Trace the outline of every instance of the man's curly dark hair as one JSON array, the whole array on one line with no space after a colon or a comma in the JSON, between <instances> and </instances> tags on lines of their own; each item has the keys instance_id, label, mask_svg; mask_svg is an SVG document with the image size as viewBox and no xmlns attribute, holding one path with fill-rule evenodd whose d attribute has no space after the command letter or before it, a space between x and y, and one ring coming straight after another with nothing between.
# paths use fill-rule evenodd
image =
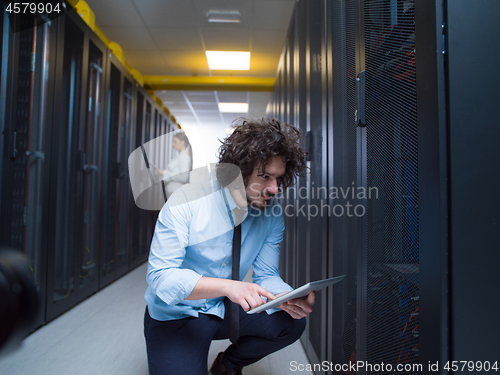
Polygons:
<instances>
[{"instance_id":1,"label":"man's curly dark hair","mask_svg":"<svg viewBox=\"0 0 500 375\"><path fill-rule=\"evenodd\" d=\"M231 135L224 139L219 149L219 160L218 164L225 163L237 165L241 170L243 179L246 184L255 167L261 167L265 174L265 167L270 158L274 156L282 156L285 163L286 161L286 173L280 181L280 188L283 191L293 184L294 180L297 176L303 176L306 168L306 160L307 152L301 148L299 143L301 134L299 129L289 124L280 122L275 119L265 119L251 120L244 119L240 125L235 126Z\"/></svg>"}]
</instances>

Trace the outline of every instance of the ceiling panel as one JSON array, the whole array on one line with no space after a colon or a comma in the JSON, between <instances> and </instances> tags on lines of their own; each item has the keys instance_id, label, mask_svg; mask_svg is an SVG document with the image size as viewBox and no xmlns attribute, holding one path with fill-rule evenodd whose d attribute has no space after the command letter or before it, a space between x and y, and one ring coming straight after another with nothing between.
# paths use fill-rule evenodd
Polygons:
<instances>
[{"instance_id":1,"label":"ceiling panel","mask_svg":"<svg viewBox=\"0 0 500 375\"><path fill-rule=\"evenodd\" d=\"M231 92L217 91L219 102L247 102L248 94L248 92Z\"/></svg>"},{"instance_id":2,"label":"ceiling panel","mask_svg":"<svg viewBox=\"0 0 500 375\"><path fill-rule=\"evenodd\" d=\"M157 45L160 50L186 50L204 52L202 41L198 29L186 28L173 28L169 27L157 28L150 28L150 32Z\"/></svg>"},{"instance_id":3,"label":"ceiling panel","mask_svg":"<svg viewBox=\"0 0 500 375\"><path fill-rule=\"evenodd\" d=\"M201 103L191 102L192 106L192 108L197 112L195 113L200 113L202 112L206 114L209 113L214 113L214 112L218 113L218 106L216 102L215 101L211 103Z\"/></svg>"},{"instance_id":4,"label":"ceiling panel","mask_svg":"<svg viewBox=\"0 0 500 375\"><path fill-rule=\"evenodd\" d=\"M170 102L184 101L184 96L182 91L176 90L164 90L160 91L157 91L157 95L162 98L162 100Z\"/></svg>"},{"instance_id":5,"label":"ceiling panel","mask_svg":"<svg viewBox=\"0 0 500 375\"><path fill-rule=\"evenodd\" d=\"M196 15L199 27L226 28L224 29L233 28L242 28L251 29L253 23L254 15L253 2L246 0L229 0L225 1L217 0L210 0L206 1L195 1L194 5L196 9ZM238 24L208 23L207 13L210 11L239 11L241 16L240 18L241 22Z\"/></svg>"},{"instance_id":6,"label":"ceiling panel","mask_svg":"<svg viewBox=\"0 0 500 375\"><path fill-rule=\"evenodd\" d=\"M131 0L86 0L89 6L95 14L95 22L102 28L107 26L124 27L143 27L147 26L143 21L137 11L137 9Z\"/></svg>"},{"instance_id":7,"label":"ceiling panel","mask_svg":"<svg viewBox=\"0 0 500 375\"><path fill-rule=\"evenodd\" d=\"M172 1L158 0L134 0L134 3L145 24L151 27L189 27L197 27L196 17L194 17L195 12L191 1L181 0Z\"/></svg>"},{"instance_id":8,"label":"ceiling panel","mask_svg":"<svg viewBox=\"0 0 500 375\"><path fill-rule=\"evenodd\" d=\"M274 1L264 0L254 0L254 10L257 15L254 20L253 27L256 30L279 30L287 31L289 27L295 2L295 0L278 0Z\"/></svg>"},{"instance_id":9,"label":"ceiling panel","mask_svg":"<svg viewBox=\"0 0 500 375\"><path fill-rule=\"evenodd\" d=\"M129 49L154 50L158 50L158 47L151 35L148 29L144 27L119 27L110 26L106 27L103 27L102 30L111 41L116 41L124 50Z\"/></svg>"},{"instance_id":10,"label":"ceiling panel","mask_svg":"<svg viewBox=\"0 0 500 375\"><path fill-rule=\"evenodd\" d=\"M185 94L190 102L193 103L210 103L215 102L215 95L213 91L185 91Z\"/></svg>"},{"instance_id":11,"label":"ceiling panel","mask_svg":"<svg viewBox=\"0 0 500 375\"><path fill-rule=\"evenodd\" d=\"M220 114L216 113L217 114L198 114L198 117L201 123L204 124L212 124L217 122L221 122L221 119Z\"/></svg>"},{"instance_id":12,"label":"ceiling panel","mask_svg":"<svg viewBox=\"0 0 500 375\"><path fill-rule=\"evenodd\" d=\"M206 50L246 51L250 50L251 33L246 29L234 28L229 31L227 29L213 28L202 28L201 30L204 43Z\"/></svg>"},{"instance_id":13,"label":"ceiling panel","mask_svg":"<svg viewBox=\"0 0 500 375\"><path fill-rule=\"evenodd\" d=\"M153 73L147 73L147 68L154 69L154 68L158 69L163 72L168 71L168 67L167 62L165 58L161 52L156 50L137 50L124 50L126 60L129 65L134 68L140 67L139 70L143 75L151 74Z\"/></svg>"},{"instance_id":14,"label":"ceiling panel","mask_svg":"<svg viewBox=\"0 0 500 375\"><path fill-rule=\"evenodd\" d=\"M186 104L188 103L163 101L164 105L171 111L175 111L176 114L182 114L186 115L191 114L191 108Z\"/></svg>"},{"instance_id":15,"label":"ceiling panel","mask_svg":"<svg viewBox=\"0 0 500 375\"><path fill-rule=\"evenodd\" d=\"M167 62L169 69L168 75L208 75L209 73L205 52L187 51L189 50L181 51L173 51L163 51L162 53L166 62ZM161 75L161 73L157 73L157 75Z\"/></svg>"}]
</instances>

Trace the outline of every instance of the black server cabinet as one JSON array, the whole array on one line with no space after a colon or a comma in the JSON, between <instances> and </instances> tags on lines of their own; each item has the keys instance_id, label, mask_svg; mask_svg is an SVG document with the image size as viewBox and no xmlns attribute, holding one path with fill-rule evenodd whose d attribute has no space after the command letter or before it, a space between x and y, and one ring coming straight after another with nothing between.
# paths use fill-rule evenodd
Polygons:
<instances>
[{"instance_id":1,"label":"black server cabinet","mask_svg":"<svg viewBox=\"0 0 500 375\"><path fill-rule=\"evenodd\" d=\"M51 154L53 162L50 167L50 205L52 209L49 216L50 231L47 273L47 302L46 321L51 320L86 298L98 290L98 274L100 247L100 217L99 213L101 201L100 188L103 163L101 144L102 135L103 77L105 57L105 45L93 35L89 35L89 30L79 16L69 14L58 19L58 51L54 95L57 106L54 110L54 117Z\"/></svg>"},{"instance_id":2,"label":"black server cabinet","mask_svg":"<svg viewBox=\"0 0 500 375\"><path fill-rule=\"evenodd\" d=\"M498 284L494 268L499 262L497 231L500 203L493 187L497 186L500 157L497 145L500 129L490 114L498 100L499 76L495 70L500 41L493 25L500 11L498 2L366 0L324 1L325 43L321 58L325 65L326 84L313 84L313 68L307 64L312 43L303 41L303 34L313 30L304 26L302 16L311 24L313 16L301 0L297 4L300 16L293 23L298 39L289 38L278 73L277 83L270 107L278 118L308 121L306 143L315 156L326 148L326 168L316 171L315 159L309 162L310 175L298 185L311 188L319 175L326 179L328 190L350 192L344 198L329 196L329 208L333 209L351 199L351 215L330 215L327 219L327 276L346 275L344 282L330 289L319 301L326 305L327 319L322 321L322 307L311 315L303 342L316 373L446 373L465 363L468 371L487 372L498 367L496 339L500 325L493 317L499 306L494 296ZM295 223L291 220L283 246L285 254L295 254L296 268L286 261L281 264L288 281L302 280L305 273L319 270L311 263L324 258L312 230L322 225L311 220L304 228L299 217ZM319 101L303 98L304 60L299 54L306 45L306 91L310 96L320 86L328 88L322 95L326 121L313 122L313 105ZM291 48L299 48L298 66L285 63ZM283 81L292 74L298 79L293 97ZM296 206L314 204L313 199L296 196ZM326 145L315 141L316 131L327 135ZM354 369L343 366L358 362L372 365ZM315 334L314 324L321 326L321 338ZM332 367L327 370L320 364L325 358ZM475 72L489 72L481 79ZM307 253L301 253L305 238ZM326 336L326 357L323 342Z\"/></svg>"},{"instance_id":3,"label":"black server cabinet","mask_svg":"<svg viewBox=\"0 0 500 375\"><path fill-rule=\"evenodd\" d=\"M149 244L150 240L147 236L147 211L141 209L136 206L132 194L130 195L131 219L131 225L133 229L131 232L131 241L130 264L132 268L140 264L146 260L149 250ZM134 113L135 119L135 126L132 133L131 140L131 151L136 149L146 142L144 121L145 117L145 96L138 87L136 94L136 105Z\"/></svg>"},{"instance_id":4,"label":"black server cabinet","mask_svg":"<svg viewBox=\"0 0 500 375\"><path fill-rule=\"evenodd\" d=\"M146 99L145 112L145 119L144 124L146 141L149 141L155 138L154 125L154 119L153 115L154 107L153 101L150 98ZM145 246L149 247L154 231L154 227L156 223L157 214L153 211L147 211L146 215L147 217L147 222L146 229L147 227L146 241Z\"/></svg>"},{"instance_id":5,"label":"black server cabinet","mask_svg":"<svg viewBox=\"0 0 500 375\"><path fill-rule=\"evenodd\" d=\"M100 210L103 201L101 190L104 166L103 147L103 128L105 116L104 112L104 77L106 58L106 48L95 35L88 32L84 49L87 55L85 59L87 71L86 87L84 87L85 99L82 114L82 130L79 154L83 178L82 194L83 214L82 241L80 253L80 289L87 289L85 293L81 293L79 301L97 290L98 282L99 257L101 244L101 219Z\"/></svg>"},{"instance_id":6,"label":"black server cabinet","mask_svg":"<svg viewBox=\"0 0 500 375\"><path fill-rule=\"evenodd\" d=\"M328 221L328 276L346 275L344 281L328 290L328 315L326 327L327 355L324 359L331 363L344 365L356 359L358 326L357 321L358 301L357 297L358 259L363 255L358 253L358 225L359 217L352 212L354 207L358 205L358 199L352 197L352 190L357 191L357 125L355 120L356 102L356 55L355 26L355 5L353 1L338 0L326 2L325 20L326 26L326 57L327 75L328 171L327 176L329 189L328 204L333 212ZM332 371L332 373L346 373L341 371ZM351 212L342 214L348 208Z\"/></svg>"},{"instance_id":7,"label":"black server cabinet","mask_svg":"<svg viewBox=\"0 0 500 375\"><path fill-rule=\"evenodd\" d=\"M128 173L128 156L138 146L169 130L171 124L159 105L155 103L121 63L75 12L70 12L49 22L41 17L12 17L15 24L11 27L7 12L3 12L1 26L0 116L2 151L0 166L0 245L13 247L26 255L43 306L37 325L50 321L147 259L157 212L138 210L133 199ZM157 150L168 160L171 156L171 149L166 146ZM22 31L12 32L20 22L24 22Z\"/></svg>"},{"instance_id":8,"label":"black server cabinet","mask_svg":"<svg viewBox=\"0 0 500 375\"><path fill-rule=\"evenodd\" d=\"M416 25L419 141L421 204L422 225L420 230L422 291L421 354L432 363L440 362L439 373L447 373L444 364L464 366L460 361L468 361L465 371L490 372L498 358L497 338L500 332L500 323L492 318L499 307L498 299L493 298L499 285L495 269L500 259L498 249L497 230L500 208L498 194L491 194L491 187L499 184L500 156L497 140L500 134L497 122L491 120L489 112L498 103L500 78L494 65L499 55L500 38L492 27L500 11L500 5L497 1L467 2L424 1L416 3ZM475 75L478 71L489 72L484 79ZM420 76L421 71L425 73L424 80ZM429 315L424 321L424 312Z\"/></svg>"},{"instance_id":9,"label":"black server cabinet","mask_svg":"<svg viewBox=\"0 0 500 375\"><path fill-rule=\"evenodd\" d=\"M51 160L51 130L53 97L53 84L57 42L57 23L44 23L40 17L21 17L14 16L10 19L5 11L2 15L2 44L0 102L0 115L2 151L0 164L1 188L0 203L1 219L0 244L19 250L26 256L36 286L40 295L41 308L45 311L47 254L48 226L47 215L51 209L48 198L50 189L49 175ZM44 317L41 313L36 324L42 324Z\"/></svg>"},{"instance_id":10,"label":"black server cabinet","mask_svg":"<svg viewBox=\"0 0 500 375\"><path fill-rule=\"evenodd\" d=\"M293 18L288 34L289 42L285 50L284 68L284 89L283 93L284 99L284 112L285 116L284 120L289 123L294 123L296 103L294 97L296 91L295 84L296 80L294 67L295 65L295 24L296 20ZM296 274L296 232L292 231L286 231L285 234L287 247L287 251L282 254L285 258L284 276L288 283L293 287L297 287L295 278ZM285 227L296 228L296 215L285 216ZM296 210L296 194L290 194L286 199L286 204Z\"/></svg>"},{"instance_id":11,"label":"black server cabinet","mask_svg":"<svg viewBox=\"0 0 500 375\"><path fill-rule=\"evenodd\" d=\"M80 115L82 110L83 58L84 33L70 18L66 17L59 24L58 34L59 38L58 45L59 49L57 65L56 90L56 101L60 107L55 116L56 120L53 138L54 145L52 150L54 163L51 170L52 190L51 201L54 207L51 223L54 238L48 246L54 250L49 253L47 310L50 319L62 313L77 303L77 287L79 280L79 271L76 266L78 254L77 250L82 241L80 229L83 223L83 216L80 196L83 180L80 157L81 136Z\"/></svg>"},{"instance_id":12,"label":"black server cabinet","mask_svg":"<svg viewBox=\"0 0 500 375\"><path fill-rule=\"evenodd\" d=\"M328 206L327 178L328 164L328 152L327 148L329 135L326 118L327 84L325 49L325 24L324 19L325 1L319 0L297 3L298 17L298 26L303 25L305 36L303 45L305 54L304 66L298 66L297 73L305 95L297 105L298 111L304 114L305 126L307 130L304 141L309 152L308 171L306 178L305 190L299 193L299 205L304 206L304 210L298 217L304 216L305 226L297 226L297 233L306 236L306 246L296 248L299 254L305 254L306 265L305 270L296 276L302 278L301 283L327 278L328 217L332 214ZM316 295L316 303L314 307L314 313L308 318L307 335L302 338L307 352L313 363L319 363L326 357L326 345L327 339L324 329L327 319L327 298L326 291L318 291ZM298 59L302 53L298 50Z\"/></svg>"},{"instance_id":13,"label":"black server cabinet","mask_svg":"<svg viewBox=\"0 0 500 375\"><path fill-rule=\"evenodd\" d=\"M358 83L358 151L358 183L365 195L362 199L366 213L359 223L363 238L359 243L359 252L362 256L358 274L358 332L357 359L372 364L384 364L392 366L419 364L419 238L418 153L416 111L415 25L413 2L394 2L382 0L365 0L358 9L358 38L361 57L356 68ZM375 369L363 368L360 373L376 373ZM404 371L404 373L415 373L418 371Z\"/></svg>"},{"instance_id":14,"label":"black server cabinet","mask_svg":"<svg viewBox=\"0 0 500 375\"><path fill-rule=\"evenodd\" d=\"M307 99L307 77L308 73L307 62L309 58L308 51L307 17L299 17L307 14L307 5L303 2L298 2L293 15L296 27L294 28L295 52L294 56L295 62L295 75L296 81L294 89L295 93L294 103L295 117L295 121L294 125L300 129L305 147L309 153L314 153L310 143L304 140L311 139L310 134L310 125L308 121L308 110L300 103L305 103ZM309 275L308 242L310 240L307 214L303 215L295 215L295 212L301 212L299 203L294 211L285 208L284 213L288 216L296 216L296 228L302 228L302 230L295 230L294 234L296 238L296 252L295 256L296 264L293 277L296 282L296 286L302 285L309 281L308 276ZM303 177L299 177L287 193L295 202L302 196L307 197L307 189L310 182L309 174L305 173ZM309 169L311 165L309 161L306 165ZM308 332L306 332L303 337L308 337Z\"/></svg>"},{"instance_id":15,"label":"black server cabinet","mask_svg":"<svg viewBox=\"0 0 500 375\"><path fill-rule=\"evenodd\" d=\"M500 220L500 199L496 188L500 183L500 151L499 146L500 128L497 120L492 120L487 110L495 109L499 99L500 75L495 67L500 55L500 36L493 26L500 13L500 3L491 0L474 3L472 10L469 3L464 0L446 3L446 44L445 48L447 73L449 139L449 211L451 215L450 232L451 250L449 268L450 302L450 361L481 361L475 364L475 371L488 372L487 360L492 364L498 360L498 346L497 339L500 333L500 322L491 318L500 307L499 299L494 297L500 283L496 274L496 266L500 261L498 237L498 227ZM486 79L473 75L479 71L489 72Z\"/></svg>"},{"instance_id":16,"label":"black server cabinet","mask_svg":"<svg viewBox=\"0 0 500 375\"><path fill-rule=\"evenodd\" d=\"M134 88L132 76L115 56L109 53L108 58L108 64L109 74L106 79L107 97L107 110L106 129L103 135L105 140L104 151L106 163L106 169L104 175L103 194L105 203L101 263L100 272L100 287L103 287L129 271L129 257L131 245L129 236L131 231L129 227L130 213L130 198L131 190L128 173L128 156L132 152L130 139L132 131L131 131Z\"/></svg>"}]
</instances>

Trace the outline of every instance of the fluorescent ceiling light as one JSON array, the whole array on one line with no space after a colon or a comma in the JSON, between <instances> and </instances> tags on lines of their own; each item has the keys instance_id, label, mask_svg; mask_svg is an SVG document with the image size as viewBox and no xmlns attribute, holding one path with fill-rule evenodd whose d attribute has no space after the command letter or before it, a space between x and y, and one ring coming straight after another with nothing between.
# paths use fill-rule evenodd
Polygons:
<instances>
[{"instance_id":1,"label":"fluorescent ceiling light","mask_svg":"<svg viewBox=\"0 0 500 375\"><path fill-rule=\"evenodd\" d=\"M210 70L250 70L250 52L219 51L206 51L206 54Z\"/></svg>"},{"instance_id":2,"label":"fluorescent ceiling light","mask_svg":"<svg viewBox=\"0 0 500 375\"><path fill-rule=\"evenodd\" d=\"M241 15L239 11L210 11L206 14L207 16L208 22L217 23L240 23L241 19L240 20Z\"/></svg>"},{"instance_id":3,"label":"fluorescent ceiling light","mask_svg":"<svg viewBox=\"0 0 500 375\"><path fill-rule=\"evenodd\" d=\"M249 108L249 107L248 103L218 103L220 112L225 113L247 113Z\"/></svg>"}]
</instances>

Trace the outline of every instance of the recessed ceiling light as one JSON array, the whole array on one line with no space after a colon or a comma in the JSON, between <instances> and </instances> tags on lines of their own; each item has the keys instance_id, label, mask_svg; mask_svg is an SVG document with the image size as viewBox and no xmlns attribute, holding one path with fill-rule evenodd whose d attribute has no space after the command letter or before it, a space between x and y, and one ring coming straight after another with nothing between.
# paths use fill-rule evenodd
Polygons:
<instances>
[{"instance_id":1,"label":"recessed ceiling light","mask_svg":"<svg viewBox=\"0 0 500 375\"><path fill-rule=\"evenodd\" d=\"M247 113L249 108L249 107L248 103L218 103L220 112L225 113Z\"/></svg>"},{"instance_id":2,"label":"recessed ceiling light","mask_svg":"<svg viewBox=\"0 0 500 375\"><path fill-rule=\"evenodd\" d=\"M217 11L213 10L215 11L210 11L206 14L207 16L208 22L215 23L240 23L241 19L240 20L241 15L239 11Z\"/></svg>"},{"instance_id":3,"label":"recessed ceiling light","mask_svg":"<svg viewBox=\"0 0 500 375\"><path fill-rule=\"evenodd\" d=\"M250 52L223 51L206 51L206 54L210 70L250 70Z\"/></svg>"}]
</instances>

